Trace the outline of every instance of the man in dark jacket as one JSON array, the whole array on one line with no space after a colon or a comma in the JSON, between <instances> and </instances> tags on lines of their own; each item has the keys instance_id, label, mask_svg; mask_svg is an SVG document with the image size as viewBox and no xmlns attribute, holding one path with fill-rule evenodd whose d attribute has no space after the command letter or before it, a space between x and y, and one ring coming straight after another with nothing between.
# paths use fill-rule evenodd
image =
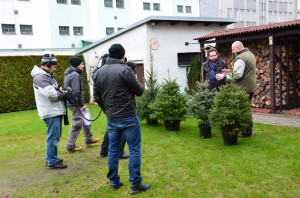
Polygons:
<instances>
[{"instance_id":1,"label":"man in dark jacket","mask_svg":"<svg viewBox=\"0 0 300 198\"><path fill-rule=\"evenodd\" d=\"M108 146L109 144L108 131L106 130L101 146L100 153L100 157L103 158L108 156ZM126 142L124 134L123 134L121 139L120 146L120 153L119 158L122 159L126 159L130 156L124 152L124 149ZM106 64L106 62L109 57L109 55L108 54L104 54L101 58L100 60L102 60L101 63L96 69L93 74L97 71L97 69Z\"/></svg>"},{"instance_id":2,"label":"man in dark jacket","mask_svg":"<svg viewBox=\"0 0 300 198\"><path fill-rule=\"evenodd\" d=\"M72 57L69 61L71 66L65 70L64 75L65 75L64 82L64 87L66 90L69 86L75 94L74 100L68 100L68 106L72 113L72 124L70 129L69 136L66 146L67 151L73 152L76 151L81 151L83 147L76 146L76 141L82 127L84 132L85 137L85 141L88 146L96 143L100 140L97 138L93 138L91 131L91 122L84 120L82 114L86 115L85 117L91 118L86 106L84 103L84 94L82 82L80 75L84 68L84 64L82 59L78 57Z\"/></svg>"},{"instance_id":3,"label":"man in dark jacket","mask_svg":"<svg viewBox=\"0 0 300 198\"><path fill-rule=\"evenodd\" d=\"M207 79L209 82L209 90L212 91L213 89L217 89L218 90L220 86L226 84L225 79L220 80L216 80L216 74L221 73L222 73L222 69L228 69L228 67L226 63L218 58L218 51L214 48L210 48L207 52L207 54L208 60L202 64L203 70L203 74L205 82Z\"/></svg>"},{"instance_id":4,"label":"man in dark jacket","mask_svg":"<svg viewBox=\"0 0 300 198\"><path fill-rule=\"evenodd\" d=\"M108 168L109 170L107 176L110 180L110 183L112 190L117 190L124 184L120 180L118 172L120 145L121 138L124 133L130 151L129 158L129 169L131 186L130 193L132 194L136 194L149 189L150 185L146 184L142 184L142 178L140 174L141 164L141 132L139 120L136 111L135 96L140 96L143 94L144 88L137 80L133 71L124 62L125 49L119 44L113 44L109 49L109 58L104 65L97 70L93 76L94 84L94 98L95 100L105 113L107 117L107 127L109 138L108 163Z\"/></svg>"}]
</instances>

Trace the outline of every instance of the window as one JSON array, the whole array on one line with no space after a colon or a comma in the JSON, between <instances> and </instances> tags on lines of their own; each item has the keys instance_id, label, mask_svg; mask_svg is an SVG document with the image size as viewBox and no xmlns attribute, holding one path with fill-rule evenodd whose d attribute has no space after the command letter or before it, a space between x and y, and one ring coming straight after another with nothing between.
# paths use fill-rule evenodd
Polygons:
<instances>
[{"instance_id":1,"label":"window","mask_svg":"<svg viewBox=\"0 0 300 198\"><path fill-rule=\"evenodd\" d=\"M2 28L2 33L5 34L16 34L15 27L15 25L13 24L1 24Z\"/></svg>"},{"instance_id":2,"label":"window","mask_svg":"<svg viewBox=\"0 0 300 198\"><path fill-rule=\"evenodd\" d=\"M22 35L32 35L33 33L32 29L32 25L20 25L20 31Z\"/></svg>"},{"instance_id":3,"label":"window","mask_svg":"<svg viewBox=\"0 0 300 198\"><path fill-rule=\"evenodd\" d=\"M67 4L67 0L57 0L57 3L60 4Z\"/></svg>"},{"instance_id":4,"label":"window","mask_svg":"<svg viewBox=\"0 0 300 198\"><path fill-rule=\"evenodd\" d=\"M143 9L146 10L151 10L150 5L150 3L144 2L143 3Z\"/></svg>"},{"instance_id":5,"label":"window","mask_svg":"<svg viewBox=\"0 0 300 198\"><path fill-rule=\"evenodd\" d=\"M178 62L178 66L181 67L189 67L191 63L191 61L196 55L196 57L200 57L200 54L196 52L192 52L188 53L179 53L177 54Z\"/></svg>"},{"instance_id":6,"label":"window","mask_svg":"<svg viewBox=\"0 0 300 198\"><path fill-rule=\"evenodd\" d=\"M113 4L112 0L104 0L104 7L111 7L112 9L113 5Z\"/></svg>"},{"instance_id":7,"label":"window","mask_svg":"<svg viewBox=\"0 0 300 198\"><path fill-rule=\"evenodd\" d=\"M124 0L116 0L116 7L119 8L124 8Z\"/></svg>"},{"instance_id":8,"label":"window","mask_svg":"<svg viewBox=\"0 0 300 198\"><path fill-rule=\"evenodd\" d=\"M69 30L69 26L59 26L59 34L62 35L70 35Z\"/></svg>"},{"instance_id":9,"label":"window","mask_svg":"<svg viewBox=\"0 0 300 198\"><path fill-rule=\"evenodd\" d=\"M114 28L112 27L107 27L106 30L106 35L109 35L114 33Z\"/></svg>"},{"instance_id":10,"label":"window","mask_svg":"<svg viewBox=\"0 0 300 198\"><path fill-rule=\"evenodd\" d=\"M76 35L83 35L83 27L78 27L74 26L73 29L73 34Z\"/></svg>"},{"instance_id":11,"label":"window","mask_svg":"<svg viewBox=\"0 0 300 198\"><path fill-rule=\"evenodd\" d=\"M156 11L160 11L160 4L158 3L153 3L153 10Z\"/></svg>"},{"instance_id":12,"label":"window","mask_svg":"<svg viewBox=\"0 0 300 198\"><path fill-rule=\"evenodd\" d=\"M182 13L183 13L183 6L181 5L177 5L177 12Z\"/></svg>"},{"instance_id":13,"label":"window","mask_svg":"<svg viewBox=\"0 0 300 198\"><path fill-rule=\"evenodd\" d=\"M191 6L187 6L185 7L186 9L186 13L192 13L192 9Z\"/></svg>"},{"instance_id":14,"label":"window","mask_svg":"<svg viewBox=\"0 0 300 198\"><path fill-rule=\"evenodd\" d=\"M18 44L18 48L21 49L22 49L22 44Z\"/></svg>"},{"instance_id":15,"label":"window","mask_svg":"<svg viewBox=\"0 0 300 198\"><path fill-rule=\"evenodd\" d=\"M81 0L71 0L71 4L74 5L81 5Z\"/></svg>"}]
</instances>

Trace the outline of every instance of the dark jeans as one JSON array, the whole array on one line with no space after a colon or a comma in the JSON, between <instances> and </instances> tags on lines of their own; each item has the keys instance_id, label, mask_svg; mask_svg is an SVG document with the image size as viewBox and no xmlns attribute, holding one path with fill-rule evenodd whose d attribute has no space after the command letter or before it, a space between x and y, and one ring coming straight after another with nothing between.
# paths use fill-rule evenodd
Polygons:
<instances>
[{"instance_id":1,"label":"dark jeans","mask_svg":"<svg viewBox=\"0 0 300 198\"><path fill-rule=\"evenodd\" d=\"M108 131L106 130L103 140L102 144L101 145L100 155L103 154L103 155L107 155L108 153L108 148L109 142ZM125 136L123 134L122 136L120 146L120 156L124 153L124 149L126 142Z\"/></svg>"},{"instance_id":2,"label":"dark jeans","mask_svg":"<svg viewBox=\"0 0 300 198\"><path fill-rule=\"evenodd\" d=\"M245 130L244 135L246 135L251 136L253 132L253 127L252 112L250 115L251 119L250 117L250 122L249 122L247 127L246 128L246 132ZM249 102L251 102L251 101L253 94L254 93L248 93L249 97Z\"/></svg>"},{"instance_id":3,"label":"dark jeans","mask_svg":"<svg viewBox=\"0 0 300 198\"><path fill-rule=\"evenodd\" d=\"M132 117L118 119L107 118L107 127L109 138L108 165L109 170L107 176L110 180L110 185L114 186L118 185L120 181L120 177L118 173L119 158L120 148L120 143L123 135L124 135L130 151L129 159L129 163L128 167L130 176L129 177L129 181L131 182L131 186L135 186L141 183L142 179L140 174L141 164L141 132L139 120L137 116Z\"/></svg>"}]
</instances>

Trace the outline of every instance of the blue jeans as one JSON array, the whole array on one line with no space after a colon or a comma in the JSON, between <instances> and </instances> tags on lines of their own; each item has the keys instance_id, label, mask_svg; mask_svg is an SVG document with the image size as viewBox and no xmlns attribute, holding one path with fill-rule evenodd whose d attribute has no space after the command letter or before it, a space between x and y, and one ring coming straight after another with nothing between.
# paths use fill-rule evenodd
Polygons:
<instances>
[{"instance_id":1,"label":"blue jeans","mask_svg":"<svg viewBox=\"0 0 300 198\"><path fill-rule=\"evenodd\" d=\"M47 133L46 152L46 164L49 166L51 166L59 162L57 155L57 148L62 132L62 116L55 116L57 117L53 117L44 119L45 124L46 122L47 128Z\"/></svg>"},{"instance_id":2,"label":"blue jeans","mask_svg":"<svg viewBox=\"0 0 300 198\"><path fill-rule=\"evenodd\" d=\"M113 186L118 185L120 181L120 177L118 173L119 158L120 148L120 144L123 133L126 140L130 151L129 158L129 167L128 165L130 175L129 180L131 182L131 186L135 186L142 182L142 177L140 176L141 162L141 132L139 120L137 116L133 117L119 119L115 119L107 118L107 126L109 138L108 161L108 167L109 171L107 176L110 180L110 185Z\"/></svg>"}]
</instances>

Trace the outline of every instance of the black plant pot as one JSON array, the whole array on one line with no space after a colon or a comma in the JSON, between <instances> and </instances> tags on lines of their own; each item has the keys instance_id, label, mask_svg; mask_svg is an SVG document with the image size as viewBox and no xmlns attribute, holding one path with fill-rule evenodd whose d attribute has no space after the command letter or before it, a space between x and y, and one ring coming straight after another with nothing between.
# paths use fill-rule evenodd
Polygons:
<instances>
[{"instance_id":1,"label":"black plant pot","mask_svg":"<svg viewBox=\"0 0 300 198\"><path fill-rule=\"evenodd\" d=\"M227 145L237 145L238 135L233 135L235 136L229 135L222 133L223 141L224 144Z\"/></svg>"},{"instance_id":2,"label":"black plant pot","mask_svg":"<svg viewBox=\"0 0 300 198\"><path fill-rule=\"evenodd\" d=\"M157 125L158 123L158 119L156 118L157 119L146 118L146 121L148 125Z\"/></svg>"},{"instance_id":3,"label":"black plant pot","mask_svg":"<svg viewBox=\"0 0 300 198\"><path fill-rule=\"evenodd\" d=\"M208 124L199 124L198 127L200 131L200 138L204 138L203 139L207 138L211 138L211 126Z\"/></svg>"},{"instance_id":4,"label":"black plant pot","mask_svg":"<svg viewBox=\"0 0 300 198\"><path fill-rule=\"evenodd\" d=\"M166 120L165 122L164 120L165 128L169 131L178 131L179 129L180 124L181 120Z\"/></svg>"}]
</instances>

